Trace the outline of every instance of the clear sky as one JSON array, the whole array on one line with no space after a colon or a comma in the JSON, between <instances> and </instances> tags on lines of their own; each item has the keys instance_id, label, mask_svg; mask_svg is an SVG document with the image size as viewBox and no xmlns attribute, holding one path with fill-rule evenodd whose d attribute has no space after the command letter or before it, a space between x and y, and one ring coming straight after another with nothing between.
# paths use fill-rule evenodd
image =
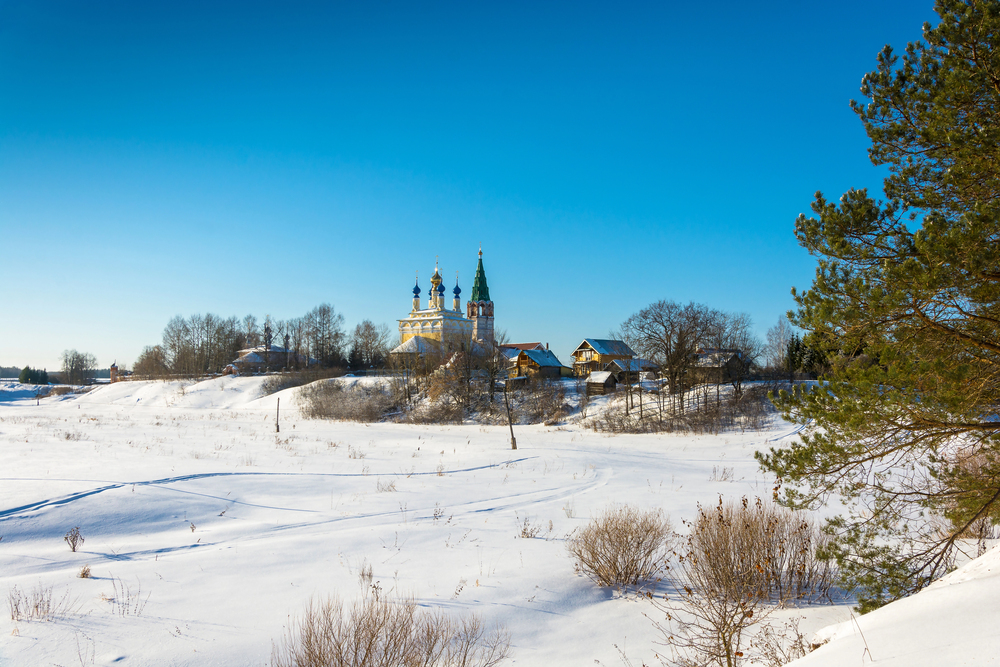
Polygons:
<instances>
[{"instance_id":1,"label":"clear sky","mask_svg":"<svg viewBox=\"0 0 1000 667\"><path fill-rule=\"evenodd\" d=\"M0 364L57 368L64 348L91 352L101 366L134 360L143 346L158 343L170 317L198 313L290 319L328 301L353 325L366 318L392 327L410 310L414 272L419 269L424 292L437 255L450 291L456 270L468 297L480 242L499 327L517 341L548 341L563 361L583 337L603 337L631 314L658 299L689 301L751 314L761 334L793 305L788 290L810 285L816 262L794 241L793 224L818 189L834 199L851 187L879 188L882 174L867 161L867 137L848 105L884 43L900 50L936 18L930 0L830 2L400 3L0 2L0 243L4 265L0 293Z\"/></svg>"}]
</instances>

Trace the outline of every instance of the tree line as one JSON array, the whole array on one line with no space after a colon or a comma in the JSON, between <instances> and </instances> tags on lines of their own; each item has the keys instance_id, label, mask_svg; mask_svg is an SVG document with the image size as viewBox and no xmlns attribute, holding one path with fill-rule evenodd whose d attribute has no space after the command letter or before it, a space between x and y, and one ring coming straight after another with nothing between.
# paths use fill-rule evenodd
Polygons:
<instances>
[{"instance_id":1,"label":"tree line","mask_svg":"<svg viewBox=\"0 0 1000 667\"><path fill-rule=\"evenodd\" d=\"M164 328L161 343L143 348L133 367L133 372L138 376L157 377L168 375L200 375L220 373L239 356L241 349L286 350L287 370L296 370L310 366L324 369L381 367L385 362L390 338L388 327L366 320L356 326L351 334L345 333L344 316L329 304L323 303L300 317L284 320L265 315L261 320L250 313L241 319L234 316L226 318L210 313L204 315L196 314L186 318L179 315L171 319ZM281 363L275 370L281 370L286 364Z\"/></svg>"}]
</instances>

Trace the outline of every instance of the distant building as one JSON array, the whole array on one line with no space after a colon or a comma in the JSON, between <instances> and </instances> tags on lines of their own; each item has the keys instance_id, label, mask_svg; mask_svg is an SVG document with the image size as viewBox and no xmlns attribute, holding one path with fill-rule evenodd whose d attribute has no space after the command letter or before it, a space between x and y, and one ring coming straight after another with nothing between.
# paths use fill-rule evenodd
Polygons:
<instances>
[{"instance_id":1,"label":"distant building","mask_svg":"<svg viewBox=\"0 0 1000 667\"><path fill-rule=\"evenodd\" d=\"M577 377L587 377L591 372L607 370L610 363L617 360L627 361L634 358L637 354L624 342L619 340L597 339L587 338L571 353L574 359L573 366L574 372Z\"/></svg>"},{"instance_id":2,"label":"distant building","mask_svg":"<svg viewBox=\"0 0 1000 667\"><path fill-rule=\"evenodd\" d=\"M269 348L263 345L245 349L239 350L237 359L226 367L225 374L231 374L230 367L240 374L250 374L280 370L293 367L306 367L316 364L316 360L295 352L287 348L272 344Z\"/></svg>"},{"instance_id":3,"label":"distant building","mask_svg":"<svg viewBox=\"0 0 1000 667\"><path fill-rule=\"evenodd\" d=\"M446 355L463 349L475 341L492 343L494 336L494 305L490 297L480 249L478 263L470 300L466 304L465 313L462 312L461 291L457 279L453 292L452 309L445 306L445 289L439 267L434 268L426 309L421 302L421 289L418 281L413 288L412 308L409 315L399 321L400 344L389 353L397 362L414 357L424 357L429 354Z\"/></svg>"}]
</instances>

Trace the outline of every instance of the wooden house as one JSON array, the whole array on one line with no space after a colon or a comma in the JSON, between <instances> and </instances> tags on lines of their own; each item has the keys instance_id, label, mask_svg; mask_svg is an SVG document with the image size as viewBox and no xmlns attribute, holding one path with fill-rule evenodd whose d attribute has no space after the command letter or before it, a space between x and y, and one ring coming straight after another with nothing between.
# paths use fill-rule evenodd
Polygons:
<instances>
[{"instance_id":1,"label":"wooden house","mask_svg":"<svg viewBox=\"0 0 1000 667\"><path fill-rule=\"evenodd\" d=\"M609 364L606 369L614 374L619 383L633 383L637 382L643 373L654 372L659 368L658 365L646 359L636 358L637 359L624 360L616 359Z\"/></svg>"},{"instance_id":2,"label":"wooden house","mask_svg":"<svg viewBox=\"0 0 1000 667\"><path fill-rule=\"evenodd\" d=\"M510 371L515 377L520 376L547 379L559 379L561 375L562 364L550 350L544 349L529 349L527 350L519 350L517 355L512 358Z\"/></svg>"},{"instance_id":3,"label":"wooden house","mask_svg":"<svg viewBox=\"0 0 1000 667\"><path fill-rule=\"evenodd\" d=\"M586 396L599 395L605 395L615 392L617 387L617 381L613 373L609 371L594 371L588 375L585 382L586 386Z\"/></svg>"},{"instance_id":4,"label":"wooden house","mask_svg":"<svg viewBox=\"0 0 1000 667\"><path fill-rule=\"evenodd\" d=\"M636 354L625 342L617 340L597 339L587 338L571 353L574 359L573 366L574 372L577 377L585 377L595 371L606 371L611 362L618 360L626 361L635 358Z\"/></svg>"},{"instance_id":5,"label":"wooden house","mask_svg":"<svg viewBox=\"0 0 1000 667\"><path fill-rule=\"evenodd\" d=\"M729 349L701 348L695 355L692 371L696 382L717 383L725 383L746 375L747 371L747 363L741 350Z\"/></svg>"}]
</instances>

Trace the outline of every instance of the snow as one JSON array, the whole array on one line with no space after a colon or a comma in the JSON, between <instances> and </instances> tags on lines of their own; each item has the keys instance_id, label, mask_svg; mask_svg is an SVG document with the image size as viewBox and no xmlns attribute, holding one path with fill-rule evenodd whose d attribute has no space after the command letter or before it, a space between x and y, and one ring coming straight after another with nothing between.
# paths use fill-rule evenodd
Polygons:
<instances>
[{"instance_id":1,"label":"snow","mask_svg":"<svg viewBox=\"0 0 1000 667\"><path fill-rule=\"evenodd\" d=\"M617 644L635 664L656 664L659 636L645 614L653 614L647 601L601 589L577 572L566 550L566 536L613 502L665 510L678 530L699 504L714 504L718 496L769 495L772 483L759 472L752 452L795 436L797 427L778 420L768 432L693 436L608 436L572 422L558 426L514 426L519 450L511 451L506 426L369 424L303 420L295 409L298 387L260 398L261 378L225 377L202 382L123 382L97 388L89 393L42 399L12 383L0 385L0 594L42 586L76 601L75 610L48 622L0 619L0 665L266 665L272 645L311 597L335 594L348 601L362 594L358 571L364 561L372 565L375 583L389 595L412 595L421 606L450 613L479 612L487 623L502 622L512 634L513 656L508 665L621 665ZM999 641L986 630L997 595L998 554L994 551L920 594L858 619L874 658L886 664L976 664L976 655L996 655ZM801 665L863 664L848 608L841 605L778 612L805 615L809 632L834 622L830 643L806 658ZM117 615L110 599L119 580L149 597L141 615ZM76 525L86 540L74 554L62 536ZM541 528L537 539L519 537L524 519ZM732 481L717 481L715 466L732 468ZM77 578L83 565L91 566L92 579ZM280 398L280 433L274 430Z\"/></svg>"},{"instance_id":2,"label":"snow","mask_svg":"<svg viewBox=\"0 0 1000 667\"><path fill-rule=\"evenodd\" d=\"M562 367L561 363L558 359L555 354L548 350L524 350L523 353L534 362L541 367Z\"/></svg>"},{"instance_id":3,"label":"snow","mask_svg":"<svg viewBox=\"0 0 1000 667\"><path fill-rule=\"evenodd\" d=\"M1000 664L1000 638L996 634L997 602L1000 598L1000 545L915 594L862 616L856 616L817 632L817 640L830 642L811 654L790 664L796 667L829 667L851 664L876 664L880 666L935 667L939 665L981 665Z\"/></svg>"}]
</instances>

